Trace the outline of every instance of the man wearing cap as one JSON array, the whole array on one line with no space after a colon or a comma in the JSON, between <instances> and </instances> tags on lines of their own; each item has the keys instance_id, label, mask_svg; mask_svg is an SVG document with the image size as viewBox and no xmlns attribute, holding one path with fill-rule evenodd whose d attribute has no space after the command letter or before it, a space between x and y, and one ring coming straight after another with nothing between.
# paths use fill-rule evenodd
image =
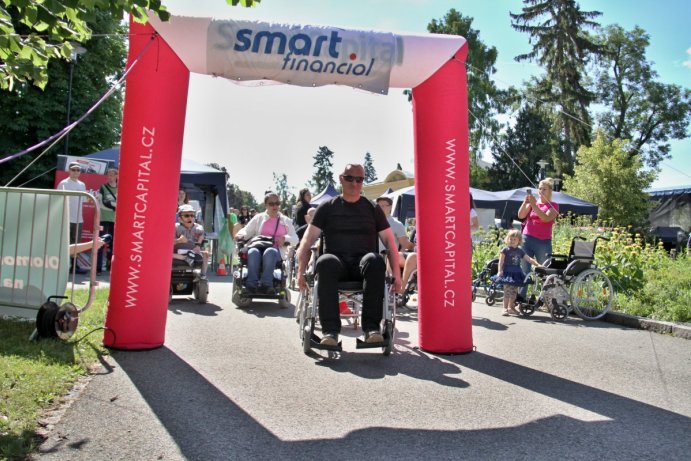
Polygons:
<instances>
[{"instance_id":1,"label":"man wearing cap","mask_svg":"<svg viewBox=\"0 0 691 461\"><path fill-rule=\"evenodd\" d=\"M298 284L301 290L306 287L305 274L313 243L323 234L325 252L317 259L316 270L319 280L317 295L319 299L319 317L323 334L321 345L330 347L337 346L341 327L337 286L339 281L363 281L363 297L362 326L367 343L383 342L380 326L382 315L382 302L384 295L386 265L382 256L377 252L379 239L383 240L389 251L388 256L391 266L398 264L398 254L396 241L382 210L361 194L364 177L364 169L362 165L348 163L339 178L342 188L342 194L320 205L317 209L301 242L298 252ZM394 271L394 291L401 292L400 272Z\"/></svg>"},{"instance_id":2,"label":"man wearing cap","mask_svg":"<svg viewBox=\"0 0 691 461\"><path fill-rule=\"evenodd\" d=\"M70 196L69 201L70 225L70 244L76 244L80 242L83 219L82 206L85 198L77 196ZM80 163L72 162L68 165L69 176L58 183L57 190L79 191L86 192L86 186L79 178L81 171ZM86 273L86 270L78 267L74 268L74 259L70 259L70 272L75 272L81 274Z\"/></svg>"},{"instance_id":3,"label":"man wearing cap","mask_svg":"<svg viewBox=\"0 0 691 461\"><path fill-rule=\"evenodd\" d=\"M175 238L173 259L185 260L187 252L191 250L198 254L202 254L203 259L201 278L206 278L209 255L208 251L201 249L205 233L203 227L199 224L195 223L195 210L190 204L183 204L178 209L178 222L175 227Z\"/></svg>"}]
</instances>

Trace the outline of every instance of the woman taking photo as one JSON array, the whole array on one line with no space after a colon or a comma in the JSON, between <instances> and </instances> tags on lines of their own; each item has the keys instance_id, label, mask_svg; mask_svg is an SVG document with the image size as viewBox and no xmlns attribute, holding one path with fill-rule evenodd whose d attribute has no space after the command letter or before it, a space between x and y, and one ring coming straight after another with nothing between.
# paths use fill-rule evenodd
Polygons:
<instances>
[{"instance_id":1,"label":"woman taking photo","mask_svg":"<svg viewBox=\"0 0 691 461\"><path fill-rule=\"evenodd\" d=\"M552 254L552 230L554 222L559 214L559 204L552 202L553 178L546 178L539 182L538 189L538 198L535 198L529 190L518 212L519 219L525 219L523 230L523 243L522 248L528 256L536 259L541 266ZM530 264L522 262L523 272L527 273L530 269ZM521 296L525 296L528 288L524 287L521 291Z\"/></svg>"}]
</instances>

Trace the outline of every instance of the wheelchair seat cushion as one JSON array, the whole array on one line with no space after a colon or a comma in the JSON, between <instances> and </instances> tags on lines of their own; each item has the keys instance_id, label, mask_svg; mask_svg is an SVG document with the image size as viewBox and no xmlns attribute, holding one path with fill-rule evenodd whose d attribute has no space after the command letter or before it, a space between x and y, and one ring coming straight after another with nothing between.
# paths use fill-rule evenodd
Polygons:
<instances>
[{"instance_id":1,"label":"wheelchair seat cushion","mask_svg":"<svg viewBox=\"0 0 691 461\"><path fill-rule=\"evenodd\" d=\"M563 268L543 267L537 267L534 269L536 273L543 276L556 275L561 275L563 272Z\"/></svg>"}]
</instances>

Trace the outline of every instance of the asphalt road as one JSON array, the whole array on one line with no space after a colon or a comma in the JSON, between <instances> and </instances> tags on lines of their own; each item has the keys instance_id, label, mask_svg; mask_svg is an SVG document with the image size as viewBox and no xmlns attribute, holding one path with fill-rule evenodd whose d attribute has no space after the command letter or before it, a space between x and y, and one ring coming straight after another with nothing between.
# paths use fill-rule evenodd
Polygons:
<instances>
[{"instance_id":1,"label":"asphalt road","mask_svg":"<svg viewBox=\"0 0 691 461\"><path fill-rule=\"evenodd\" d=\"M501 307L473 304L473 336L476 352L458 356L431 355L417 349L417 311L399 311L395 351L387 359L378 349L355 351L356 330L343 326L344 353L332 358L325 354L304 355L291 309L279 309L275 302L262 302L242 311L231 304L231 278L212 278L210 304L202 305L178 297L169 308L166 344L157 350L135 352L116 351L53 424L36 460L137 460L326 459L330 460L543 459L688 459L691 448L691 341L601 322L553 322L548 314L539 312L529 319L500 316Z\"/></svg>"}]
</instances>

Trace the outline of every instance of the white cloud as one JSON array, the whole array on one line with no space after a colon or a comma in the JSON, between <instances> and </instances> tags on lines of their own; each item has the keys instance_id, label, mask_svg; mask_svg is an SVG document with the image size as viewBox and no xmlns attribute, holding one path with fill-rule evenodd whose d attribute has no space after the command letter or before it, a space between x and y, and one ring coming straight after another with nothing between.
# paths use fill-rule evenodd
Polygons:
<instances>
[{"instance_id":1,"label":"white cloud","mask_svg":"<svg viewBox=\"0 0 691 461\"><path fill-rule=\"evenodd\" d=\"M688 59L682 63L686 67L691 68L691 48L688 48L686 51L688 55Z\"/></svg>"}]
</instances>

